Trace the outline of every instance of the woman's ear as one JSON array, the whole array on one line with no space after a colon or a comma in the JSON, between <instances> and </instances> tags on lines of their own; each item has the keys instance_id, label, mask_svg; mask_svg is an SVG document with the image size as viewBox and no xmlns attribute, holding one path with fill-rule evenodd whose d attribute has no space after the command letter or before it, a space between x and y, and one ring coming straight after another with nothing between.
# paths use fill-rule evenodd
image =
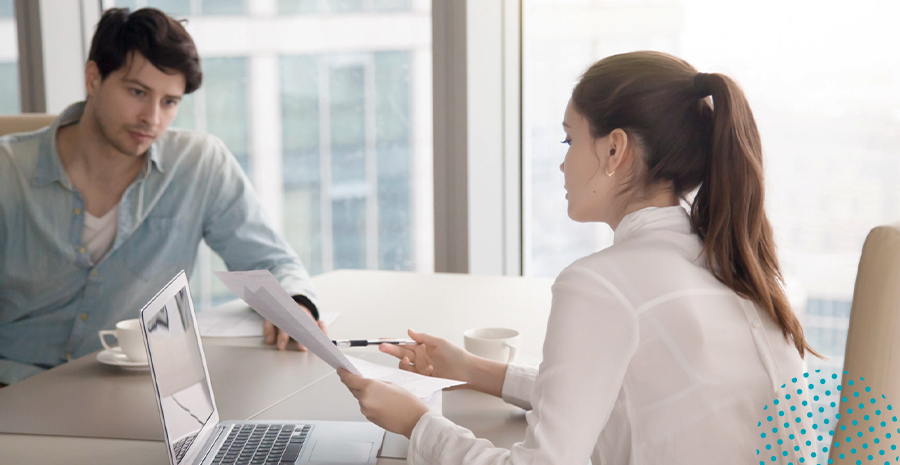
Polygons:
<instances>
[{"instance_id":1,"label":"woman's ear","mask_svg":"<svg viewBox=\"0 0 900 465\"><path fill-rule=\"evenodd\" d=\"M609 135L608 153L602 155L606 155L606 170L607 174L613 173L621 167L625 167L631 155L630 141L626 132L621 129L614 129Z\"/></svg>"}]
</instances>

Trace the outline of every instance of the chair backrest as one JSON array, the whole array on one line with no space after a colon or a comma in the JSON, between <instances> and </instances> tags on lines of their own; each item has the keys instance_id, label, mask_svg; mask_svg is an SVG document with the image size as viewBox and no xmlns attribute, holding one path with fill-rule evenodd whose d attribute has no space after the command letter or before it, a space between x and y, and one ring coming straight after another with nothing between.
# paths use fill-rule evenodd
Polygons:
<instances>
[{"instance_id":1,"label":"chair backrest","mask_svg":"<svg viewBox=\"0 0 900 465\"><path fill-rule=\"evenodd\" d=\"M34 114L6 115L0 117L0 136L2 136L13 133L33 131L50 125L57 115L32 113Z\"/></svg>"},{"instance_id":2,"label":"chair backrest","mask_svg":"<svg viewBox=\"0 0 900 465\"><path fill-rule=\"evenodd\" d=\"M841 446L830 450L830 458L837 464L854 464L861 459L865 462L868 455L876 456L882 463L887 460L894 464L894 458L900 455L900 437L897 418L900 408L900 222L874 228L869 234L864 244L853 296L845 355L842 382L843 391L838 395L849 399L840 406L840 418L834 428L834 443L841 441ZM857 448L856 454L851 453L851 448ZM898 446L896 450L890 450L892 445ZM885 427L880 426L882 421L887 422ZM870 420L863 420L867 414ZM880 455L882 449L887 455ZM840 460L841 452L845 457ZM858 391L859 397L853 395Z\"/></svg>"}]
</instances>

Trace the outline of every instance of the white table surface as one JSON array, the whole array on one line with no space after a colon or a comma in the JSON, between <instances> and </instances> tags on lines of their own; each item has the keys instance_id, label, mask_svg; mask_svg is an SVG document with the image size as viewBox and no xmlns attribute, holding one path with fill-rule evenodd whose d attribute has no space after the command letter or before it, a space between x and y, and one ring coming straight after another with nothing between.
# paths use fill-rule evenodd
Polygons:
<instances>
[{"instance_id":1,"label":"white table surface","mask_svg":"<svg viewBox=\"0 0 900 465\"><path fill-rule=\"evenodd\" d=\"M63 463L120 464L167 464L160 423L148 372L129 372L99 364L92 354L0 390L0 463L31 464ZM462 345L462 332L473 327L507 326L521 331L520 361L538 364L550 305L550 279L354 270L341 270L313 277L321 308L342 313L328 333L334 338L351 339L404 336L407 328L434 334ZM322 420L364 421L352 396L339 382L334 370L310 353L281 352L264 345L260 338L204 338L203 343L221 419ZM524 411L489 396L467 390L444 392L443 415L506 448L524 437ZM344 349L348 354L387 364L396 362L373 348ZM401 460L380 458L378 464L405 463Z\"/></svg>"}]
</instances>

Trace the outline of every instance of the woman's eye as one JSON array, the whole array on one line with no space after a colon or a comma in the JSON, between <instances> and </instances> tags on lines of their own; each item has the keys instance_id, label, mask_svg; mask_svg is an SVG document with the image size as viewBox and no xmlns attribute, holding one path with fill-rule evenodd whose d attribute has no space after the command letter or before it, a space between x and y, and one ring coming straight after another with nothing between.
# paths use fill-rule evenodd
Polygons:
<instances>
[{"instance_id":1,"label":"woman's eye","mask_svg":"<svg viewBox=\"0 0 900 465\"><path fill-rule=\"evenodd\" d=\"M562 141L560 142L562 143L571 146L571 139L566 139Z\"/></svg>"}]
</instances>

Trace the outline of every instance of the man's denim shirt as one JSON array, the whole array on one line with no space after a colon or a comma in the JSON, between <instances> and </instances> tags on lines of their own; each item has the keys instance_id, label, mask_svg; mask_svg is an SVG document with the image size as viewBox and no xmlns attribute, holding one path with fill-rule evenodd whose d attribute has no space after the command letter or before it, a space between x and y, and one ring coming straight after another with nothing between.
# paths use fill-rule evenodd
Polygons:
<instances>
[{"instance_id":1,"label":"man's denim shirt","mask_svg":"<svg viewBox=\"0 0 900 465\"><path fill-rule=\"evenodd\" d=\"M37 131L0 137L0 382L8 384L99 349L98 330L113 328L117 321L138 317L141 307L182 269L190 276L201 239L222 257L230 270L269 269L290 294L306 296L316 306L316 299L306 270L287 242L273 229L252 186L235 159L220 139L195 132L173 129L166 131L147 152L143 171L125 191L119 203L119 221L112 249L97 263L93 263L81 243L84 220L84 202L67 177L56 147L56 129L79 120L84 109L84 102L71 105L50 126Z\"/></svg>"}]
</instances>

